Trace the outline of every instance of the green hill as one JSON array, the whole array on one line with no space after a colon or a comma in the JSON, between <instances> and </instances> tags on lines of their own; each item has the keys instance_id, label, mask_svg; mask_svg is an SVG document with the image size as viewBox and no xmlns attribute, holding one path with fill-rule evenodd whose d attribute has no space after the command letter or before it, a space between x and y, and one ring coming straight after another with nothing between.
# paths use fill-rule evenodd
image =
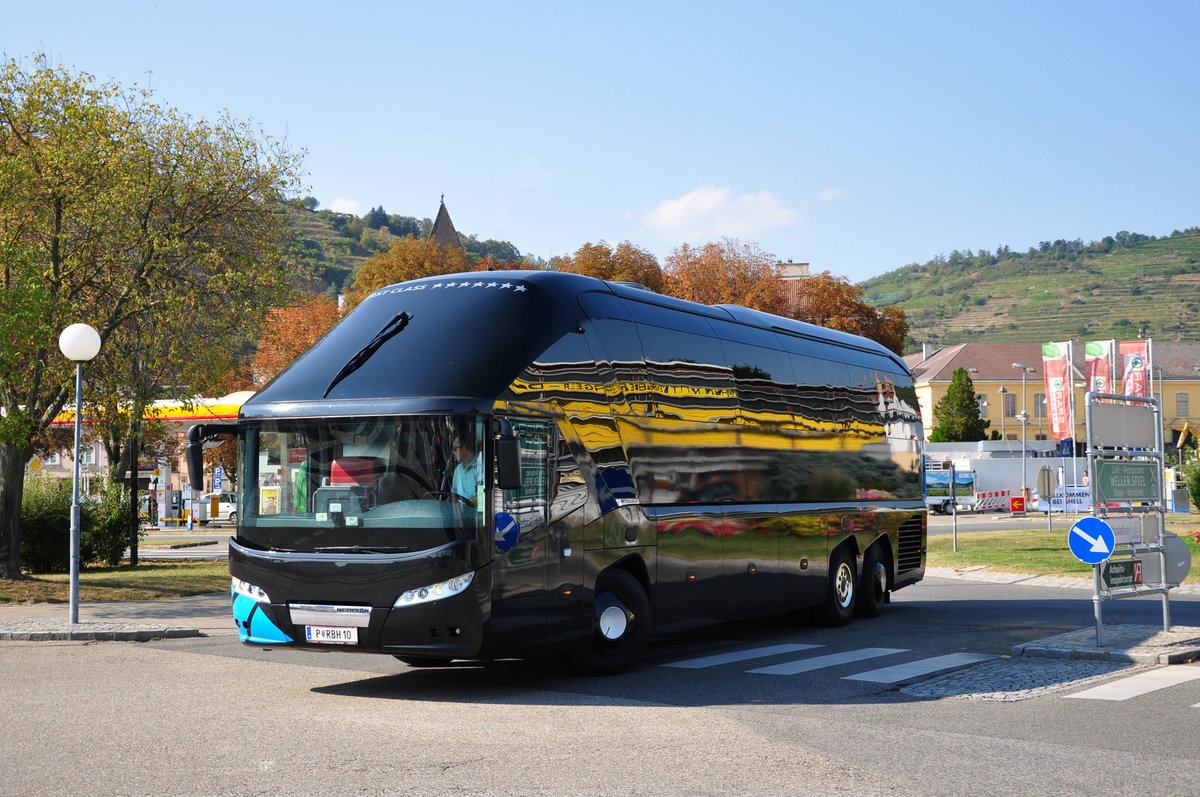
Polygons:
<instances>
[{"instance_id":1,"label":"green hill","mask_svg":"<svg viewBox=\"0 0 1200 797\"><path fill-rule=\"evenodd\" d=\"M307 268L312 276L312 291L333 296L349 288L355 271L367 258L389 247L395 236L413 235L423 237L429 234L433 224L430 219L386 214L382 208L374 208L362 217L326 210L317 211L308 207L295 207L288 210L291 238L289 253ZM525 261L533 265L539 264L523 257L516 247L507 241L479 240L477 235L460 235L459 239L473 261L488 255L502 262Z\"/></svg>"},{"instance_id":2,"label":"green hill","mask_svg":"<svg viewBox=\"0 0 1200 797\"><path fill-rule=\"evenodd\" d=\"M863 282L864 297L876 305L897 304L906 309L913 341L944 345L970 341L986 334L988 341L1026 342L1077 337L1085 339L1133 339L1139 334L1165 340L1200 341L1200 229L1192 228L1160 238L1124 232L1098 242L1064 241L1046 242L1023 253L1003 247L996 253L954 252L922 264L913 264Z\"/></svg>"},{"instance_id":3,"label":"green hill","mask_svg":"<svg viewBox=\"0 0 1200 797\"><path fill-rule=\"evenodd\" d=\"M313 276L313 291L335 295L348 287L351 275L364 260L375 252L361 245L361 229L357 237L351 233L346 223L337 224L339 217L344 219L353 218L327 211L317 212L301 209L294 209L289 212L289 225L292 235L290 253L308 268Z\"/></svg>"}]
</instances>

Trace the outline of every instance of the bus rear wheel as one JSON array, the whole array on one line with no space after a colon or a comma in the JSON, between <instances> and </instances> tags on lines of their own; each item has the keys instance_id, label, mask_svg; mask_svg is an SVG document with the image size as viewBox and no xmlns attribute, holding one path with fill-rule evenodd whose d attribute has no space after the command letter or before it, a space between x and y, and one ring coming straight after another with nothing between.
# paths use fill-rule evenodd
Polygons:
<instances>
[{"instance_id":1,"label":"bus rear wheel","mask_svg":"<svg viewBox=\"0 0 1200 797\"><path fill-rule=\"evenodd\" d=\"M888 569L879 542L868 548L863 558L862 573L857 597L855 601L855 612L858 616L868 618L878 617L882 613L884 604L888 601L889 579Z\"/></svg>"},{"instance_id":2,"label":"bus rear wheel","mask_svg":"<svg viewBox=\"0 0 1200 797\"><path fill-rule=\"evenodd\" d=\"M642 653L648 643L651 629L651 607L645 591L637 580L625 571L615 570L601 576L596 588L592 637L588 645L571 653L570 660L581 671L590 675L604 675L617 674L626 671Z\"/></svg>"},{"instance_id":3,"label":"bus rear wheel","mask_svg":"<svg viewBox=\"0 0 1200 797\"><path fill-rule=\"evenodd\" d=\"M818 610L818 619L824 626L842 626L847 624L853 617L857 587L857 576L853 558L845 547L840 547L833 552L830 560L826 599L824 605Z\"/></svg>"}]
</instances>

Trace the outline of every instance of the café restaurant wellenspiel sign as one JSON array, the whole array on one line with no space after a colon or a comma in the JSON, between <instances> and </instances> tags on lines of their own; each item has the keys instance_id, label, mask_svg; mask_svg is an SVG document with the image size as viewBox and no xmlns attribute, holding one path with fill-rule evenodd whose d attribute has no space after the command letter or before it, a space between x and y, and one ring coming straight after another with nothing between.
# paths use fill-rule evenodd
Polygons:
<instances>
[{"instance_id":1,"label":"caf\u00e9 restaurant wellenspiel sign","mask_svg":"<svg viewBox=\"0 0 1200 797\"><path fill-rule=\"evenodd\" d=\"M1098 502L1123 504L1158 501L1160 497L1156 466L1155 462L1140 462L1099 460L1095 463L1096 471L1095 485Z\"/></svg>"}]
</instances>

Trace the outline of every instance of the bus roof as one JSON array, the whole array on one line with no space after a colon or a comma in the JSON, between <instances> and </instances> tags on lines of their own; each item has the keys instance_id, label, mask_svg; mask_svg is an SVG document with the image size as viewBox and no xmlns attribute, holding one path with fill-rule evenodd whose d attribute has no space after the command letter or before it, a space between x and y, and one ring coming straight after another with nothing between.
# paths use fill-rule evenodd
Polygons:
<instances>
[{"instance_id":1,"label":"bus roof","mask_svg":"<svg viewBox=\"0 0 1200 797\"><path fill-rule=\"evenodd\" d=\"M606 304L634 320L664 312L685 312L840 349L875 363L880 370L908 374L902 360L881 345L864 338L733 305L708 306L660 295L640 287L567 273L543 271L469 272L426 278L385 287L372 293L345 319L242 406L241 417L491 411L495 400L523 370L565 333L577 330L597 313L585 294L608 294Z\"/></svg>"}]
</instances>

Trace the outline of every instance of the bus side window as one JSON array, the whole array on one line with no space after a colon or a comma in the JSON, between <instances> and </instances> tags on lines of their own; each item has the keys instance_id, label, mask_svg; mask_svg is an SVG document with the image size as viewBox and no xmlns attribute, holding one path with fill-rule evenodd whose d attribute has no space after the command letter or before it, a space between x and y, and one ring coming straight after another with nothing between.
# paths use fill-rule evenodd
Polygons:
<instances>
[{"instance_id":1,"label":"bus side window","mask_svg":"<svg viewBox=\"0 0 1200 797\"><path fill-rule=\"evenodd\" d=\"M513 490L502 490L503 500L503 511L517 519L522 530L546 523L549 498L550 443L552 438L550 426L547 422L513 419L513 429L520 446L521 488Z\"/></svg>"}]
</instances>

